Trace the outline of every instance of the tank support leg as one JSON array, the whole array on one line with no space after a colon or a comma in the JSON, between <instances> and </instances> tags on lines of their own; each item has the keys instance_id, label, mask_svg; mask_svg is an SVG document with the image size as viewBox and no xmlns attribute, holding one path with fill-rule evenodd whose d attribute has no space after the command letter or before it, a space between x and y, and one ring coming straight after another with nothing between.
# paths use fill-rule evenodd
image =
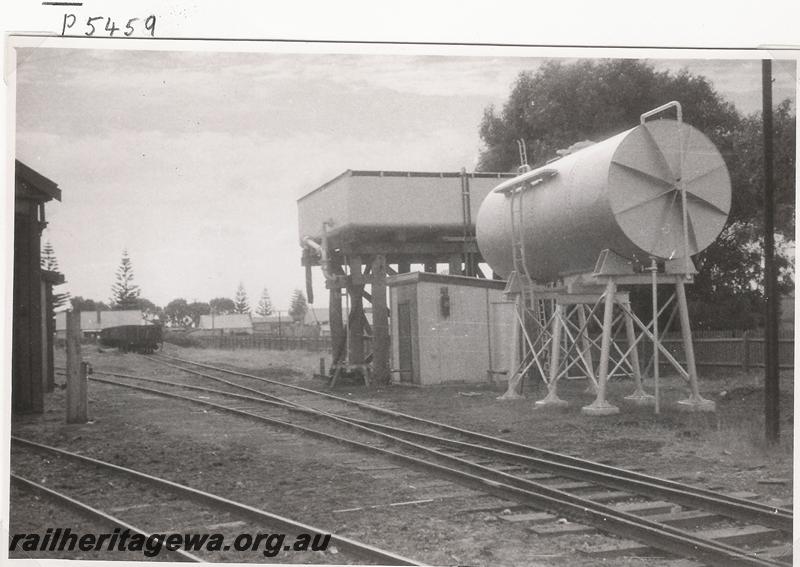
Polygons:
<instances>
[{"instance_id":1,"label":"tank support leg","mask_svg":"<svg viewBox=\"0 0 800 567\"><path fill-rule=\"evenodd\" d=\"M582 304L578 306L578 318L581 331L580 336L582 355L587 376L589 382L586 389L587 393L597 394L597 382L594 370L592 355L592 346L589 338L586 311L587 306Z\"/></svg>"},{"instance_id":2,"label":"tank support leg","mask_svg":"<svg viewBox=\"0 0 800 567\"><path fill-rule=\"evenodd\" d=\"M676 293L677 295L682 337L686 356L687 370L689 374L690 392L690 396L686 399L678 402L679 408L691 411L704 411L711 412L715 411L715 402L702 397L699 392L698 379L693 347L687 302L683 276L676 276Z\"/></svg>"},{"instance_id":3,"label":"tank support leg","mask_svg":"<svg viewBox=\"0 0 800 567\"><path fill-rule=\"evenodd\" d=\"M605 291L605 298L600 360L599 366L598 389L597 397L593 403L582 408L582 413L586 415L599 416L618 414L620 409L606 401L606 392L612 336L612 330L614 306L616 291L616 284L613 279L609 279Z\"/></svg>"},{"instance_id":4,"label":"tank support leg","mask_svg":"<svg viewBox=\"0 0 800 567\"><path fill-rule=\"evenodd\" d=\"M635 382L635 389L633 393L624 398L638 405L648 405L654 403L654 396L645 392L642 383L642 378L638 354L638 348L630 346L635 344L636 340L633 321L629 314L630 312L630 303L628 302L625 306L624 323L625 321L626 338L628 346L630 361Z\"/></svg>"},{"instance_id":5,"label":"tank support leg","mask_svg":"<svg viewBox=\"0 0 800 567\"><path fill-rule=\"evenodd\" d=\"M535 402L536 407L544 407L553 406L562 407L568 405L566 401L559 398L557 394L557 386L559 374L560 362L562 317L564 316L564 306L557 303L555 316L553 317L552 330L551 357L549 369L549 378L547 382L548 393L545 398Z\"/></svg>"},{"instance_id":6,"label":"tank support leg","mask_svg":"<svg viewBox=\"0 0 800 567\"><path fill-rule=\"evenodd\" d=\"M509 365L507 391L496 399L502 401L524 399L522 392L522 383L524 379L525 367L523 363L527 358L529 346L527 341L522 340L523 348L523 357L519 356L520 346L520 342L524 335L524 331L520 328L524 323L524 308L522 295L518 293L516 301L516 312L515 321L512 327L512 334L508 354Z\"/></svg>"}]
</instances>

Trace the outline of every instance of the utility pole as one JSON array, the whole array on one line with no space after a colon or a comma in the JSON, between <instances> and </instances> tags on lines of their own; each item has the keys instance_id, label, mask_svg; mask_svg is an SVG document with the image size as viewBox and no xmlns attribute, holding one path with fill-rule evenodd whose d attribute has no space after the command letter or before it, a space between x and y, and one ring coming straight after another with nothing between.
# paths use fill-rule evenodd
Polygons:
<instances>
[{"instance_id":1,"label":"utility pole","mask_svg":"<svg viewBox=\"0 0 800 567\"><path fill-rule=\"evenodd\" d=\"M764 286L766 298L765 335L765 426L766 439L770 443L777 443L780 434L779 413L780 390L779 385L778 350L778 316L777 275L774 254L774 189L773 164L772 76L771 60L764 59L762 63L762 77L763 101L762 113L764 144Z\"/></svg>"}]
</instances>

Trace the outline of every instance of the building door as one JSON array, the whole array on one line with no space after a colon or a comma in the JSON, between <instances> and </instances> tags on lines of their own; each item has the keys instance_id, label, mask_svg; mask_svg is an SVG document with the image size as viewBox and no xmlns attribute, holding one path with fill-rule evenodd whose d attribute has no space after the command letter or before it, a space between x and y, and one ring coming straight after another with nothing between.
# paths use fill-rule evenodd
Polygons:
<instances>
[{"instance_id":1,"label":"building door","mask_svg":"<svg viewBox=\"0 0 800 567\"><path fill-rule=\"evenodd\" d=\"M403 302L397 304L398 328L399 366L401 382L413 382L413 361L410 306L408 302Z\"/></svg>"}]
</instances>

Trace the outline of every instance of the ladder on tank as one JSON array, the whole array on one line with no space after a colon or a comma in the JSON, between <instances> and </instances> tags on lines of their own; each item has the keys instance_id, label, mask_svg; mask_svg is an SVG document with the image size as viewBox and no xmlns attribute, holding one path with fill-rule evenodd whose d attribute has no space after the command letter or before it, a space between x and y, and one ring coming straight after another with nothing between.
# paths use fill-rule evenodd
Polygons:
<instances>
[{"instance_id":1,"label":"ladder on tank","mask_svg":"<svg viewBox=\"0 0 800 567\"><path fill-rule=\"evenodd\" d=\"M507 392L499 399L513 399L521 397L523 378L534 365L543 378L548 375L548 357L551 338L547 330L555 310L550 309L551 314L548 313L547 299L539 297L535 290L535 285L527 268L525 251L524 206L523 193L532 186L524 182L512 188L507 194L510 199L512 254L513 271L510 275L506 289L507 295L515 295L517 304L516 312L517 324L523 339L523 355L516 367L510 370ZM526 162L520 168L521 172L529 169ZM524 150L524 142L520 150L522 157Z\"/></svg>"}]
</instances>

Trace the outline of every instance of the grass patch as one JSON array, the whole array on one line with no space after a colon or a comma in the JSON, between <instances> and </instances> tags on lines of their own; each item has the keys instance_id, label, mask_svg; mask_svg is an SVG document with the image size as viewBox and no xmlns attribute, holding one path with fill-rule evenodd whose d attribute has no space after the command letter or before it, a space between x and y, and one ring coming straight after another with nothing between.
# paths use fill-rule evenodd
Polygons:
<instances>
[{"instance_id":1,"label":"grass patch","mask_svg":"<svg viewBox=\"0 0 800 567\"><path fill-rule=\"evenodd\" d=\"M285 371L292 374L298 374L310 377L319 371L319 359L322 357L329 358L323 353L299 350L284 351L248 349L231 350L196 347L182 348L167 346L165 352L166 354L204 363L233 366L240 369L254 371Z\"/></svg>"}]
</instances>

